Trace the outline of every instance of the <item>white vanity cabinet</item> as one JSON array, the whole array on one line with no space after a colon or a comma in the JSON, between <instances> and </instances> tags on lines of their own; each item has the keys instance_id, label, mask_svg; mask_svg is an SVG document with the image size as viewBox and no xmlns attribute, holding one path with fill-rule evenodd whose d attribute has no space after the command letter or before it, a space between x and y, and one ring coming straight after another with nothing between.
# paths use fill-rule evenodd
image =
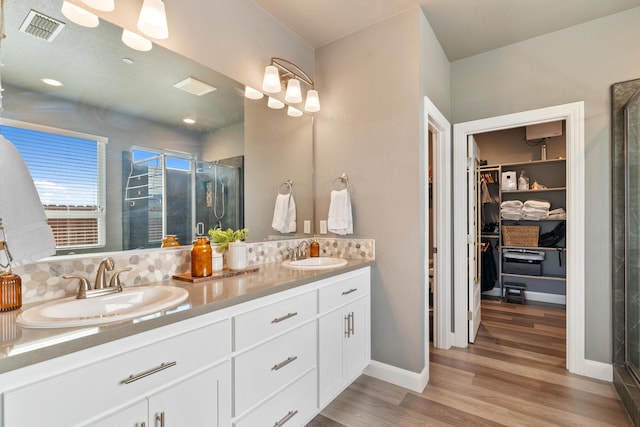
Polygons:
<instances>
[{"instance_id":1,"label":"white vanity cabinet","mask_svg":"<svg viewBox=\"0 0 640 427\"><path fill-rule=\"evenodd\" d=\"M1 377L0 381L20 380L21 384L5 390L3 394L3 427L41 426L56 427L103 425L134 426L143 424L161 426L161 422L155 423L155 414L164 413L166 427L177 425L230 425L230 401L231 387L230 358L231 328L229 319L194 326L208 317L197 321L185 321L146 332L28 367ZM189 420L201 419L200 422L184 424L182 420L187 415Z\"/></svg>"},{"instance_id":2,"label":"white vanity cabinet","mask_svg":"<svg viewBox=\"0 0 640 427\"><path fill-rule=\"evenodd\" d=\"M227 391L231 389L230 361L217 366L195 374L190 378L173 385L131 406L116 412L97 422L88 424L92 427L152 427L206 426L217 427L230 426L231 415L230 411L231 407L230 395Z\"/></svg>"},{"instance_id":3,"label":"white vanity cabinet","mask_svg":"<svg viewBox=\"0 0 640 427\"><path fill-rule=\"evenodd\" d=\"M301 425L313 416L317 408L316 330L317 297L314 289L303 288L304 292L294 290L295 295L279 300L266 299L246 306L249 310L234 316L234 332L235 352L233 357L234 371L234 406L235 426L276 425L285 425L290 426Z\"/></svg>"},{"instance_id":4,"label":"white vanity cabinet","mask_svg":"<svg viewBox=\"0 0 640 427\"><path fill-rule=\"evenodd\" d=\"M337 282L319 289L319 317L318 322L319 408L324 407L336 396L361 374L370 361L370 279L369 268L340 276Z\"/></svg>"}]
</instances>

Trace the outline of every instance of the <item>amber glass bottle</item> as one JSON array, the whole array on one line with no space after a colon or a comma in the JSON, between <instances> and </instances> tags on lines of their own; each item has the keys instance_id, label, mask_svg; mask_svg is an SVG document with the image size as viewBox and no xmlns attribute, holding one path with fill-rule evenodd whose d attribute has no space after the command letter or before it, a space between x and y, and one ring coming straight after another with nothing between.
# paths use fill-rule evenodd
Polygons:
<instances>
[{"instance_id":1,"label":"amber glass bottle","mask_svg":"<svg viewBox=\"0 0 640 427\"><path fill-rule=\"evenodd\" d=\"M5 274L0 274L0 312L10 311L22 307L21 278L17 275L10 272Z\"/></svg>"},{"instance_id":2,"label":"amber glass bottle","mask_svg":"<svg viewBox=\"0 0 640 427\"><path fill-rule=\"evenodd\" d=\"M212 275L212 251L209 239L206 237L197 237L197 240L193 242L191 253L191 275L194 277L206 277Z\"/></svg>"},{"instance_id":3,"label":"amber glass bottle","mask_svg":"<svg viewBox=\"0 0 640 427\"><path fill-rule=\"evenodd\" d=\"M162 241L161 247L175 247L180 246L179 242L176 235L167 235Z\"/></svg>"},{"instance_id":4,"label":"amber glass bottle","mask_svg":"<svg viewBox=\"0 0 640 427\"><path fill-rule=\"evenodd\" d=\"M314 239L310 246L310 257L319 257L320 255L320 247L319 242L315 239Z\"/></svg>"}]
</instances>

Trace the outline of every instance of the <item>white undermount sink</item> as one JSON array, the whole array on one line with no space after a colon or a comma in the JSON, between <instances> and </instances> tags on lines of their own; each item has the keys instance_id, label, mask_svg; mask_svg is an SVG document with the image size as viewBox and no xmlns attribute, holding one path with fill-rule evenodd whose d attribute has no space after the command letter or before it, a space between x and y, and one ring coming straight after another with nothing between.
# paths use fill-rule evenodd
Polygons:
<instances>
[{"instance_id":1,"label":"white undermount sink","mask_svg":"<svg viewBox=\"0 0 640 427\"><path fill-rule=\"evenodd\" d=\"M285 267L303 270L312 270L327 269L339 267L343 266L347 264L347 260L342 258L328 257L312 257L308 258L294 261L288 260L283 262L282 265Z\"/></svg>"},{"instance_id":2,"label":"white undermount sink","mask_svg":"<svg viewBox=\"0 0 640 427\"><path fill-rule=\"evenodd\" d=\"M167 286L139 286L124 288L122 292L84 299L69 297L35 306L24 311L17 317L17 323L23 327L36 328L49 328L72 327L103 324L143 316L170 308L187 299L188 291L182 288Z\"/></svg>"}]
</instances>

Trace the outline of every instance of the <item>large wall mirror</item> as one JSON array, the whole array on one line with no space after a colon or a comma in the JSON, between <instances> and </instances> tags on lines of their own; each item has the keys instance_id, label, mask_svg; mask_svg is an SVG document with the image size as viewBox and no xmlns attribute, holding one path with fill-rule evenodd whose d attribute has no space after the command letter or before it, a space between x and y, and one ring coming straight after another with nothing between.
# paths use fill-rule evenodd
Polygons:
<instances>
[{"instance_id":1,"label":"large wall mirror","mask_svg":"<svg viewBox=\"0 0 640 427\"><path fill-rule=\"evenodd\" d=\"M82 137L100 137L106 140L104 155L105 186L104 206L98 206L98 212L104 212L101 243L57 251L61 254L125 250L159 246L163 235L176 234L183 245L190 244L196 233L206 233L210 227L249 228L249 241L295 237L302 232L305 219L313 222L313 117L289 117L285 111L267 108L266 99L252 100L243 97L244 87L232 79L155 44L150 51L142 52L130 48L121 41L122 29L102 19L96 28L80 27L61 14L62 0L22 0L6 2L6 39L2 41L3 118L5 127L23 123L34 124L38 130L58 130ZM276 198L287 181L292 181L292 193L296 204L297 232L281 233L271 228ZM44 16L66 24L52 40L45 40L46 34L31 34L19 29ZM203 82L217 89L202 95L195 95L174 87L186 79L191 83ZM82 162L51 160L66 178L84 171ZM80 210L78 202L56 202L60 211ZM64 85L56 87L44 85L42 78L53 78ZM184 124L182 118L192 118L196 123Z\"/></svg>"}]
</instances>

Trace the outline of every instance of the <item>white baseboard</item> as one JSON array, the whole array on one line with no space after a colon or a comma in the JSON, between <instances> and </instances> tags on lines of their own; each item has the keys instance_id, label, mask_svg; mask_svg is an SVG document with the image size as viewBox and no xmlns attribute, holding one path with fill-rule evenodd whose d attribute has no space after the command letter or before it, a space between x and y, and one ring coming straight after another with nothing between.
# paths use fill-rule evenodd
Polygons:
<instances>
[{"instance_id":1,"label":"white baseboard","mask_svg":"<svg viewBox=\"0 0 640 427\"><path fill-rule=\"evenodd\" d=\"M584 362L584 376L611 382L613 381L613 365L611 364L585 359Z\"/></svg>"},{"instance_id":2,"label":"white baseboard","mask_svg":"<svg viewBox=\"0 0 640 427\"><path fill-rule=\"evenodd\" d=\"M553 294L543 293L537 292L525 291L525 296L526 300L564 305L566 305L566 295Z\"/></svg>"},{"instance_id":3,"label":"white baseboard","mask_svg":"<svg viewBox=\"0 0 640 427\"><path fill-rule=\"evenodd\" d=\"M396 367L375 361L371 361L369 365L364 369L364 374L393 384L410 390L416 392L421 393L427 385L429 377L428 372L428 365L419 373L409 371Z\"/></svg>"}]
</instances>

